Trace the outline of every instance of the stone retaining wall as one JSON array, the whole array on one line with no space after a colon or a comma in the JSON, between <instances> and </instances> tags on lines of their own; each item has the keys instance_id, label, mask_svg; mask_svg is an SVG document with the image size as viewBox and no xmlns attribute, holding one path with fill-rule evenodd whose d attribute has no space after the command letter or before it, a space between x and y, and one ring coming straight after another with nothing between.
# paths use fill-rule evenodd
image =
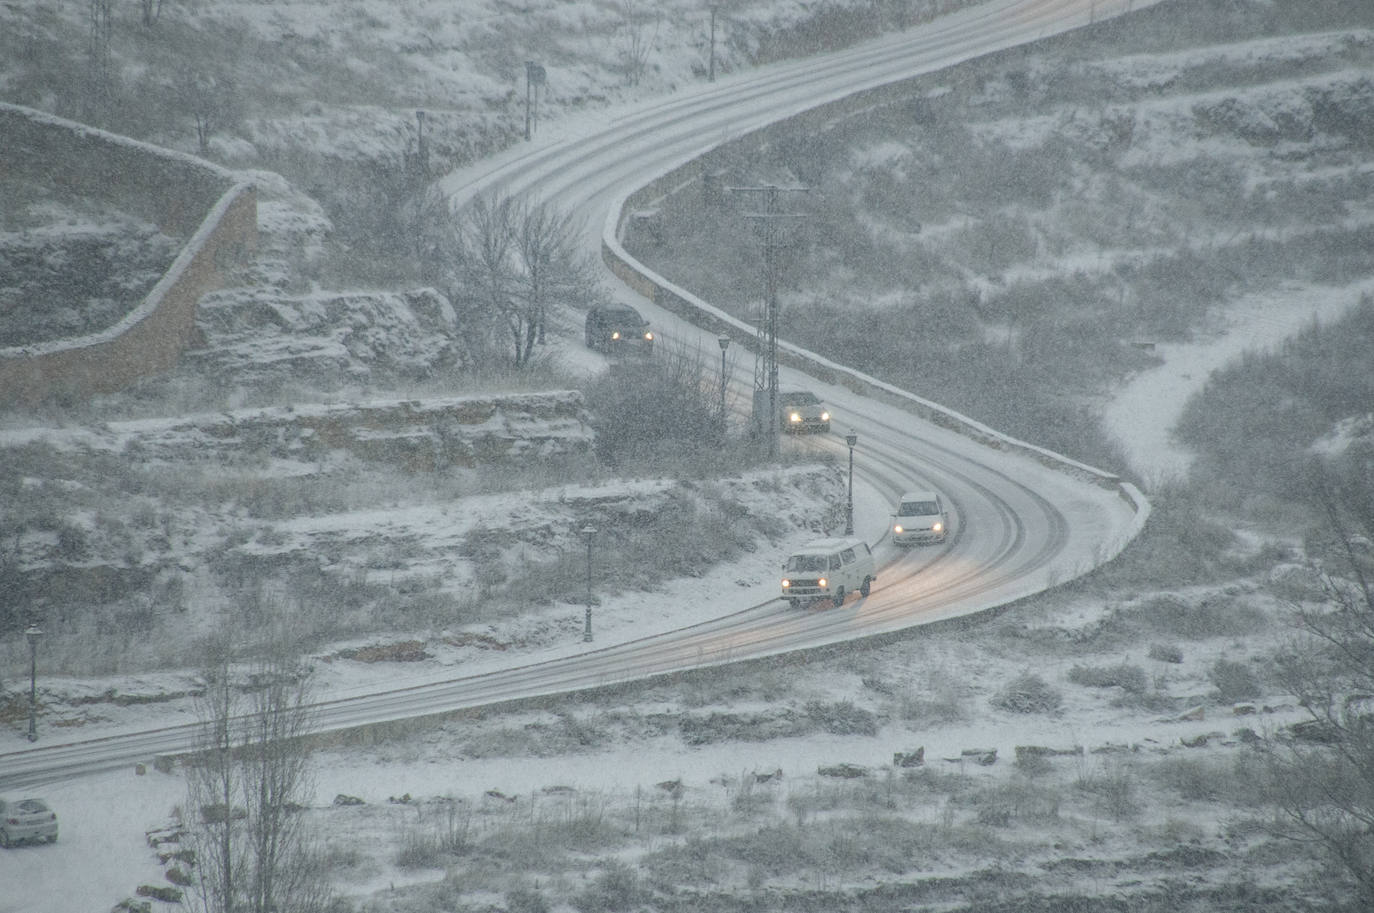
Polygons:
<instances>
[{"instance_id":1,"label":"stone retaining wall","mask_svg":"<svg viewBox=\"0 0 1374 913\"><path fill-rule=\"evenodd\" d=\"M81 397L123 389L141 379L169 370L194 339L196 305L203 294L222 285L227 271L248 258L257 245L256 189L233 173L205 161L25 108L0 102L0 179L38 183L70 197L96 197L157 224L165 234L190 238L160 282L136 308L112 328L88 336L37 345L0 349L0 403L34 404L54 398Z\"/></svg>"}]
</instances>

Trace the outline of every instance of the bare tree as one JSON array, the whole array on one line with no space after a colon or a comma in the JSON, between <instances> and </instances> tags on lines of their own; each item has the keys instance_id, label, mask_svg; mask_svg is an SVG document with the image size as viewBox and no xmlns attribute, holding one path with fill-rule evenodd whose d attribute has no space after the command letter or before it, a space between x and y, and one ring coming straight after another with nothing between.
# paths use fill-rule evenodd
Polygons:
<instances>
[{"instance_id":1,"label":"bare tree","mask_svg":"<svg viewBox=\"0 0 1374 913\"><path fill-rule=\"evenodd\" d=\"M562 213L546 202L525 201L519 207L515 223L515 248L519 261L517 282L526 317L525 360L531 355L534 342L544 344L549 305L555 300L585 302L592 296L594 288L591 265L577 251L578 226L570 214Z\"/></svg>"},{"instance_id":2,"label":"bare tree","mask_svg":"<svg viewBox=\"0 0 1374 913\"><path fill-rule=\"evenodd\" d=\"M1321 552L1327 600L1320 608L1302 608L1297 612L1302 638L1278 663L1283 682L1310 718L1267 743L1275 791L1291 835L1314 842L1352 878L1364 909L1374 909L1374 588L1374 455L1350 454L1343 472L1324 467L1317 472L1316 496L1327 520L1328 539L1312 544Z\"/></svg>"},{"instance_id":3,"label":"bare tree","mask_svg":"<svg viewBox=\"0 0 1374 913\"><path fill-rule=\"evenodd\" d=\"M620 18L614 38L626 76L631 85L637 86L644 74L661 26L661 12L656 4L645 0L614 0L614 9Z\"/></svg>"},{"instance_id":4,"label":"bare tree","mask_svg":"<svg viewBox=\"0 0 1374 913\"><path fill-rule=\"evenodd\" d=\"M88 88L83 99L89 120L97 121L104 112L108 101L112 94L111 46L113 30L113 12L114 0L88 0L88 13L87 72Z\"/></svg>"},{"instance_id":5,"label":"bare tree","mask_svg":"<svg viewBox=\"0 0 1374 913\"><path fill-rule=\"evenodd\" d=\"M551 305L558 301L584 306L596 290L590 261L577 251L575 222L549 205L498 193L478 197L453 218L451 237L452 276L450 298L474 315L472 333L482 333L494 325L507 340L516 368L527 365L544 333Z\"/></svg>"},{"instance_id":6,"label":"bare tree","mask_svg":"<svg viewBox=\"0 0 1374 913\"><path fill-rule=\"evenodd\" d=\"M214 133L231 123L238 117L238 97L232 79L226 75L217 74L201 68L188 68L177 76L177 99L180 107L192 116L195 126L199 151L203 155L209 151L209 140Z\"/></svg>"},{"instance_id":7,"label":"bare tree","mask_svg":"<svg viewBox=\"0 0 1374 913\"><path fill-rule=\"evenodd\" d=\"M142 15L142 22L145 27L150 27L156 23L160 17L163 5L163 0L140 0L141 11Z\"/></svg>"},{"instance_id":8,"label":"bare tree","mask_svg":"<svg viewBox=\"0 0 1374 913\"><path fill-rule=\"evenodd\" d=\"M438 286L443 283L447 253L443 241L444 233L451 220L451 208L447 197L437 186L431 185L411 197L406 206L407 235L417 264L421 281L427 284Z\"/></svg>"},{"instance_id":9,"label":"bare tree","mask_svg":"<svg viewBox=\"0 0 1374 913\"><path fill-rule=\"evenodd\" d=\"M310 726L308 675L281 637L250 670L245 681L236 681L233 653L227 638L219 638L209 647L205 691L199 706L202 729L198 751L188 767L188 807L198 875L190 898L205 913L312 913L326 909L331 893L316 869L312 843L299 811L310 789L306 735Z\"/></svg>"},{"instance_id":10,"label":"bare tree","mask_svg":"<svg viewBox=\"0 0 1374 913\"><path fill-rule=\"evenodd\" d=\"M454 216L451 232L453 267L450 297L468 316L465 333L470 349L476 354L485 346L496 320L508 321L515 284L513 248L514 201L510 197L495 194L477 197L461 213ZM515 326L516 364L520 364L521 336Z\"/></svg>"},{"instance_id":11,"label":"bare tree","mask_svg":"<svg viewBox=\"0 0 1374 913\"><path fill-rule=\"evenodd\" d=\"M205 689L197 701L197 713L202 723L195 754L187 769L188 813L191 817L191 837L198 873L192 896L206 913L227 913L236 907L235 900L240 894L239 880L246 865L242 848L236 838L235 810L242 808L241 788L235 770L234 751L238 738L235 725L238 697L230 677L232 654L227 641L216 638L207 647L207 662L204 674Z\"/></svg>"}]
</instances>

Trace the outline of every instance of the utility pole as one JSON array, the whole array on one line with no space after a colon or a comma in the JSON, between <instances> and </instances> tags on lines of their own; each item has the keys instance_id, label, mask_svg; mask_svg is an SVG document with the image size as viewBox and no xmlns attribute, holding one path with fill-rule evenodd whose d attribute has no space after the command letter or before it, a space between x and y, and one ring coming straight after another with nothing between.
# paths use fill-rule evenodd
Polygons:
<instances>
[{"instance_id":1,"label":"utility pole","mask_svg":"<svg viewBox=\"0 0 1374 913\"><path fill-rule=\"evenodd\" d=\"M527 84L525 111L525 140L529 141L532 136L532 101L537 100L537 87L546 84L546 71L543 66L532 61L525 61Z\"/></svg>"},{"instance_id":2,"label":"utility pole","mask_svg":"<svg viewBox=\"0 0 1374 913\"><path fill-rule=\"evenodd\" d=\"M757 221L763 226L764 294L765 316L762 328L764 338L761 366L756 363L755 390L768 390L768 426L769 456L777 456L780 428L778 418L778 378L777 345L778 316L776 251L783 246L779 238L778 226L784 220L805 218L801 214L780 212L777 206L782 192L808 192L808 187L792 187L784 188L769 184L755 187L730 187L731 192L763 194L764 206L763 211L744 213L746 218Z\"/></svg>"},{"instance_id":3,"label":"utility pole","mask_svg":"<svg viewBox=\"0 0 1374 913\"><path fill-rule=\"evenodd\" d=\"M715 74L715 52L716 18L718 4L710 3L710 49L708 79L709 82L714 82Z\"/></svg>"}]
</instances>

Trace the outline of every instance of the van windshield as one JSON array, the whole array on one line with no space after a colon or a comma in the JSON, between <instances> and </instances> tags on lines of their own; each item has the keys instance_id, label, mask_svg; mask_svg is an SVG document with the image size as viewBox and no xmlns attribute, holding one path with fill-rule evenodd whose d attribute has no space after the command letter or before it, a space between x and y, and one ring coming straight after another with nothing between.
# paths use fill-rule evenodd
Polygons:
<instances>
[{"instance_id":1,"label":"van windshield","mask_svg":"<svg viewBox=\"0 0 1374 913\"><path fill-rule=\"evenodd\" d=\"M939 512L936 502L932 501L907 501L900 504L898 516L926 516L938 514Z\"/></svg>"},{"instance_id":2,"label":"van windshield","mask_svg":"<svg viewBox=\"0 0 1374 913\"><path fill-rule=\"evenodd\" d=\"M787 562L785 570L790 573L821 572L827 570L827 558L823 555L803 555L791 555Z\"/></svg>"}]
</instances>

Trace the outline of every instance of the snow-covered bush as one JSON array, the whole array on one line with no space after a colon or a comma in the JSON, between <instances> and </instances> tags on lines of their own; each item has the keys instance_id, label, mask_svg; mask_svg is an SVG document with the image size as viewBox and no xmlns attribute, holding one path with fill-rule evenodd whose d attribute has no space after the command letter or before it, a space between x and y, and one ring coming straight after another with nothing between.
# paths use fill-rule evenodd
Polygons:
<instances>
[{"instance_id":1,"label":"snow-covered bush","mask_svg":"<svg viewBox=\"0 0 1374 913\"><path fill-rule=\"evenodd\" d=\"M1209 679L1216 690L1216 699L1225 704L1232 704L1261 697L1262 691L1260 681L1253 669L1245 663L1222 658L1215 661L1208 673Z\"/></svg>"},{"instance_id":2,"label":"snow-covered bush","mask_svg":"<svg viewBox=\"0 0 1374 913\"><path fill-rule=\"evenodd\" d=\"M992 706L1005 711L1022 714L1053 714L1059 710L1063 702L1062 695L1039 676L1032 673L1027 673L1019 676L1004 685L990 700Z\"/></svg>"}]
</instances>

